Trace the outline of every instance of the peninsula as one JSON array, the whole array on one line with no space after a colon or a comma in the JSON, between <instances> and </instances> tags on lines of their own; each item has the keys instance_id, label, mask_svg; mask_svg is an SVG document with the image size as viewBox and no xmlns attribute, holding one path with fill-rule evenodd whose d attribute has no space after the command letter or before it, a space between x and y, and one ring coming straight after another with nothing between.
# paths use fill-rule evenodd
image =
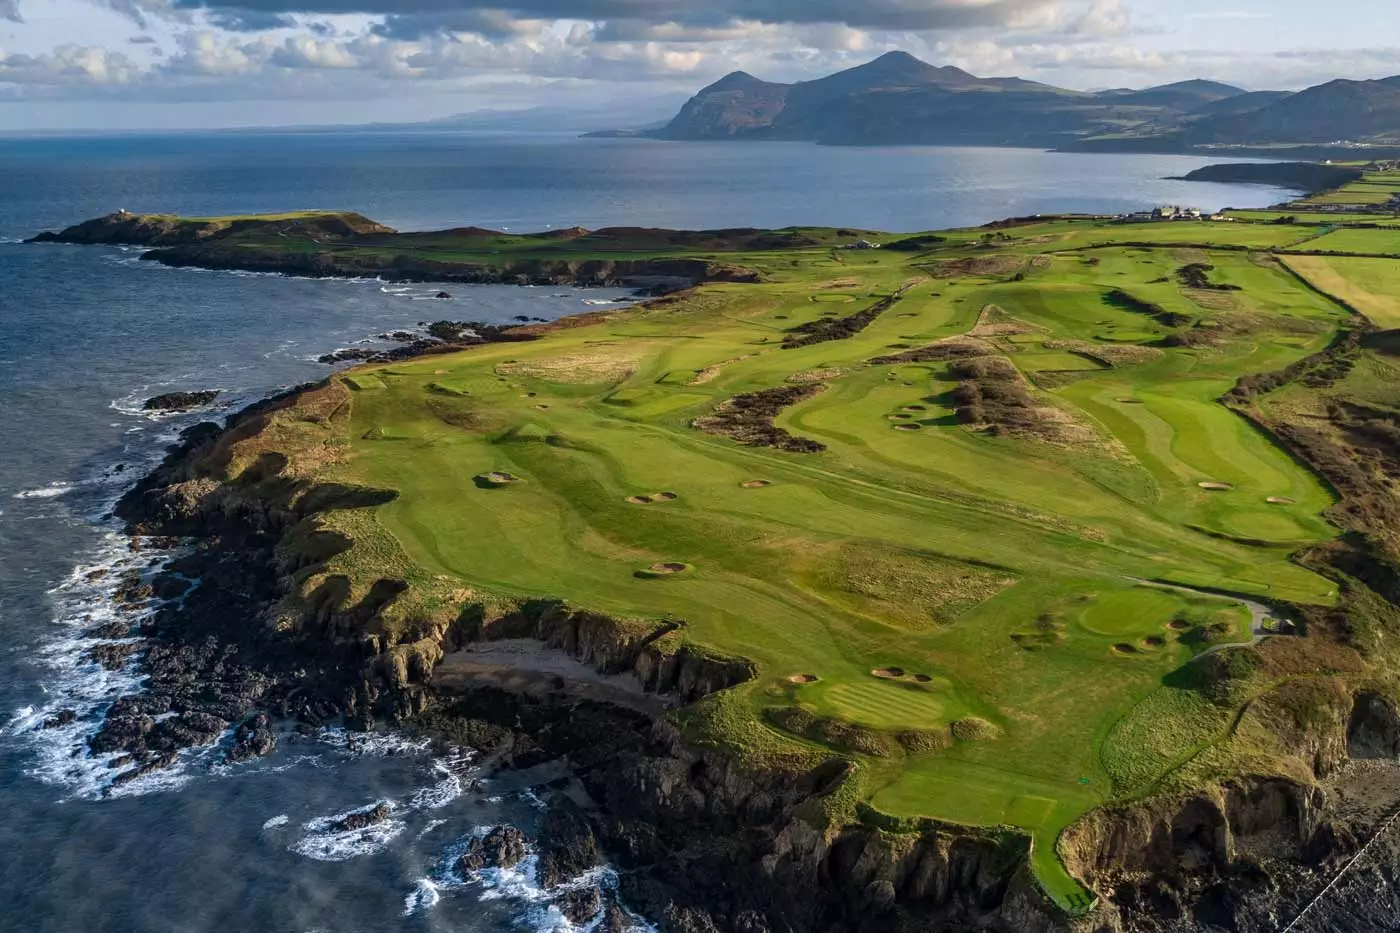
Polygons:
<instances>
[{"instance_id":1,"label":"peninsula","mask_svg":"<svg viewBox=\"0 0 1400 933\"><path fill-rule=\"evenodd\" d=\"M178 577L205 580L158 628L166 665L227 687L206 715L226 725L261 711L425 729L521 765L563 756L587 805L574 820L623 867L622 894L671 930L890 930L934 922L1009 930L1133 930L1166 915L1213 924L1261 910L1288 918L1324 887L1387 815L1364 803L1390 772L1359 777L1353 762L1400 755L1400 501L1400 220L1330 214L1325 205L1400 191L1400 174L1370 172L1284 222L1246 212L1216 221L1046 217L912 236L837 229L681 231L573 229L521 236L476 229L400 234L351 212L198 219L118 213L36 241L148 245L150 261L215 268L459 282L622 284L659 293L640 305L505 331L509 339L348 370L191 433L119 507L135 533L199 539ZM116 703L100 741L128 750L133 770L161 766L137 700ZM249 673L236 690L214 644L234 645Z\"/></svg>"}]
</instances>

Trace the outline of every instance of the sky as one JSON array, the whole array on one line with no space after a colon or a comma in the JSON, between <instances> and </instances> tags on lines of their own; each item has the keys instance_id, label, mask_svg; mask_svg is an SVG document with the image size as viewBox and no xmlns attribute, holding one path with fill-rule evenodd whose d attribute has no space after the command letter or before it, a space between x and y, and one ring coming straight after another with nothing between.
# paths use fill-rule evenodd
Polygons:
<instances>
[{"instance_id":1,"label":"sky","mask_svg":"<svg viewBox=\"0 0 1400 933\"><path fill-rule=\"evenodd\" d=\"M1248 89L1296 89L1336 78L1367 79L1400 74L1400 3L1390 0L1098 0L409 0L0 0L0 131L188 128L417 121L463 112L548 107L637 113L647 123L664 107L734 69L783 82L814 78L897 49L985 76L1015 75L1075 89L1148 86L1197 77L1226 81Z\"/></svg>"}]
</instances>

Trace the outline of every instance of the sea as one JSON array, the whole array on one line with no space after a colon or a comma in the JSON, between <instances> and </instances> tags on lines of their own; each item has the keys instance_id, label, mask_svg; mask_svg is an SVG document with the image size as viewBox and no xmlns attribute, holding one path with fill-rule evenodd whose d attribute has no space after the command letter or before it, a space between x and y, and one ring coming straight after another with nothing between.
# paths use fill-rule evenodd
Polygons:
<instances>
[{"instance_id":1,"label":"sea","mask_svg":"<svg viewBox=\"0 0 1400 933\"><path fill-rule=\"evenodd\" d=\"M1209 161L1195 157L1059 154L1007 149L825 148L804 144L717 144L398 132L341 132L0 139L0 879L0 930L58 933L573 931L536 882L530 858L512 871L461 877L452 866L473 835L506 821L533 833L544 806L527 776L487 776L465 751L434 749L396 735L298 734L285 724L272 757L227 766L218 747L187 754L176 768L113 790L113 770L85 748L106 703L141 686L138 670L107 671L83 658L83 632L113 617L112 577L161 559L160 552L136 551L108 515L117 496L156 462L183 426L226 414L275 390L326 376L317 356L338 348L374 344L375 335L439 319L509 322L519 317L553 319L629 298L619 290L397 285L371 280L336 281L161 268L127 248L22 244L25 237L121 209L198 216L316 208L352 210L404 230L474 225L519 232L569 226L770 227L808 223L911 232L1047 212L1121 212L1167 203L1213 208L1264 206L1286 196L1275 189L1167 181ZM140 404L159 392L220 389L210 409L180 416L151 415ZM392 817L369 832L341 833L332 825L346 814L385 802ZM44 721L67 708L79 713L72 724L45 729ZM613 884L611 868L583 881Z\"/></svg>"}]
</instances>

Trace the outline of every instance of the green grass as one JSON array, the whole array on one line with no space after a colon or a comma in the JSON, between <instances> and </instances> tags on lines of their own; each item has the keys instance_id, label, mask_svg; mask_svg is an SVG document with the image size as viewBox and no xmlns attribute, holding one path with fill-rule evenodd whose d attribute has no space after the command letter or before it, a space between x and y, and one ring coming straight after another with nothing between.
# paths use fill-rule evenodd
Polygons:
<instances>
[{"instance_id":1,"label":"green grass","mask_svg":"<svg viewBox=\"0 0 1400 933\"><path fill-rule=\"evenodd\" d=\"M1081 890L1055 856L1058 834L1092 808L1146 793L1224 735L1220 712L1162 684L1200 649L1182 642L1172 621L1226 620L1232 640L1246 639L1247 614L1229 600L1137 585L1140 578L1326 606L1337 599L1336 585L1292 561L1293 551L1339 533L1322 515L1335 501L1316 477L1219 400L1242 376L1281 369L1326 346L1349 314L1266 256L1246 250L1197 250L1198 240L1262 249L1287 246L1316 230L1244 224L1121 225L1059 221L1016 229L991 249L973 249L955 232L941 260L1003 251L1027 260L1024 280L987 274L921 282L894 308L853 338L781 351L781 331L844 308L835 294L860 296L852 309L928 273L920 256L883 251L833 258L828 248L725 256L768 271L765 285L710 285L680 304L629 311L588 326L553 331L537 342L496 345L377 370L355 370L344 461L328 475L401 493L373 513L378 528L422 575L500 597L553 596L618 617L684 619L686 640L755 662L760 676L724 698L724 714L687 721L692 735L733 748L814 745L769 725L763 710L792 707L878 733L937 732L971 716L992 724L994 736L935 749L864 758L866 802L886 815L1018 828L1032 835L1038 879L1062 903ZM1031 378L1034 403L1082 432L1072 445L984 433L957 423L947 363L870 366L869 359L967 332L989 303L1038 331L996 344ZM816 372L827 390L779 415L777 425L827 446L818 456L751 448L694 429L691 422L731 398ZM1206 324L1213 339L1196 346L1163 345L1137 363L1111 369L1043 342L1147 343ZM1199 260L1215 266L1210 278L1241 290L1198 294L1182 289L1176 270ZM1189 320L1175 329L1111 299L1120 289ZM1388 271L1335 266L1356 287L1386 289ZM499 491L477 489L471 478L497 470L523 480ZM637 572L666 561L688 566L665 579ZM626 500L665 490L677 499L645 507ZM1400 231L1342 231L1383 243ZM1089 246L1148 238L1159 247ZM620 346L630 353L626 367L605 366Z\"/></svg>"},{"instance_id":2,"label":"green grass","mask_svg":"<svg viewBox=\"0 0 1400 933\"><path fill-rule=\"evenodd\" d=\"M1298 256L1289 256L1284 260L1290 268L1319 289L1351 305L1382 329L1400 329L1400 261L1388 259Z\"/></svg>"}]
</instances>

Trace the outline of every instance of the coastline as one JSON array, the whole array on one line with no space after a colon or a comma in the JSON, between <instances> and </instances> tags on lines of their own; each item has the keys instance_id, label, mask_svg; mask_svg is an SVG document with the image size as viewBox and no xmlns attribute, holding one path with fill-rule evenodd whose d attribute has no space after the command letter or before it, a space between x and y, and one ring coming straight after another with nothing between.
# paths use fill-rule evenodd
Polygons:
<instances>
[{"instance_id":1,"label":"coastline","mask_svg":"<svg viewBox=\"0 0 1400 933\"><path fill-rule=\"evenodd\" d=\"M680 811L676 836L768 833L778 819L814 805L824 787L811 787L831 775L750 775L723 756L687 748L683 736L659 719L617 709L618 704L583 705L572 693L547 684L543 697L469 688L465 694L420 676L432 647L415 645L373 668L374 684L365 679L365 662L386 658L382 645L345 646L331 657L333 666L344 666L308 694L292 699L275 685L256 699L272 698L283 712L323 722L343 714L408 721L430 712L436 702L457 702L463 712L450 720L479 721L499 729L522 719L535 725L480 741L482 753L501 753L512 762L532 760L532 750L518 751L524 734L542 751L575 759L583 757L595 734L648 733L647 744L599 751L596 763L584 766L583 787L604 800L603 820L617 821L613 807L634 807L634 818L626 829L607 827L598 833L603 842L642 864L656 853L655 825L665 825ZM774 890L752 892L753 902L801 917L810 909L836 911L849 922L888 923L868 917L870 911L922 910L957 924L986 916L985 905L995 901L1001 921L1027 924L1008 929L1053 928L1063 920L1045 909L1024 877L987 867L1007 864L1008 851L946 826L919 827L914 850L893 852L884 831L867 826L831 837L809 836L810 825L788 823L775 833L780 854L764 883ZM236 491L205 490L218 499L211 508L169 493L172 479L188 482L199 449L245 429L278 405L331 388L322 382L260 402L234 416L218 434L207 432L188 438L188 444L133 490L123 516L134 522L150 522L150 531L188 532L210 544L210 569L244 585L251 579L270 592L267 576L285 575L269 539L287 533L312 513L279 503L264 511ZM602 670L636 669L642 655L597 645L616 641L616 634L583 631L584 618L543 617L503 622L505 630L526 632L585 663L600 661ZM649 894L645 874L624 875L624 890L637 891L638 903L672 908L674 929L704 929L700 916L719 891L671 893L666 904ZM1310 805L1273 790L1245 787L1242 794L1281 819ZM817 905L785 904L776 890L817 884L819 878L835 884L823 893L837 903ZM672 685L692 684L680 692L694 700L711 694L710 684L726 684L727 677L680 672ZM926 890L910 880L919 865L944 857L943 881ZM1248 807L1226 798L1201 826L1223 818L1227 827ZM237 641L226 626L203 618L192 629ZM559 723L584 708L589 726L578 736ZM726 917L739 929L737 918L760 907L741 902L725 906ZM248 566L230 567L223 549L259 555ZM722 864L702 862L674 875L722 873ZM740 848L728 854L761 862L776 851ZM660 774L670 792L648 800L644 794ZM466 632L447 633L448 647L467 647ZM631 756L636 774L615 775L619 761ZM1180 830L1176 814L1158 814L1173 834ZM266 651L280 655L286 645L252 646L255 657ZM461 724L429 723L438 734L449 735ZM536 331L577 326L577 320L565 319ZM955 861L948 854L961 846L970 861ZM976 876L973 887L959 887L952 879ZM164 485L161 494L140 505L135 502ZM245 603L237 614L266 615ZM187 614L183 620L166 620L175 628L196 618ZM275 663L268 675L275 680L281 672ZM206 525L232 516L236 523ZM1141 820L1139 814L1123 814L1125 821ZM702 802L675 799L698 794ZM1181 803L1188 810L1200 804L1193 800ZM997 875L995 883L983 885L987 875ZM794 794L790 783L809 793ZM317 491L302 490L301 499Z\"/></svg>"}]
</instances>

